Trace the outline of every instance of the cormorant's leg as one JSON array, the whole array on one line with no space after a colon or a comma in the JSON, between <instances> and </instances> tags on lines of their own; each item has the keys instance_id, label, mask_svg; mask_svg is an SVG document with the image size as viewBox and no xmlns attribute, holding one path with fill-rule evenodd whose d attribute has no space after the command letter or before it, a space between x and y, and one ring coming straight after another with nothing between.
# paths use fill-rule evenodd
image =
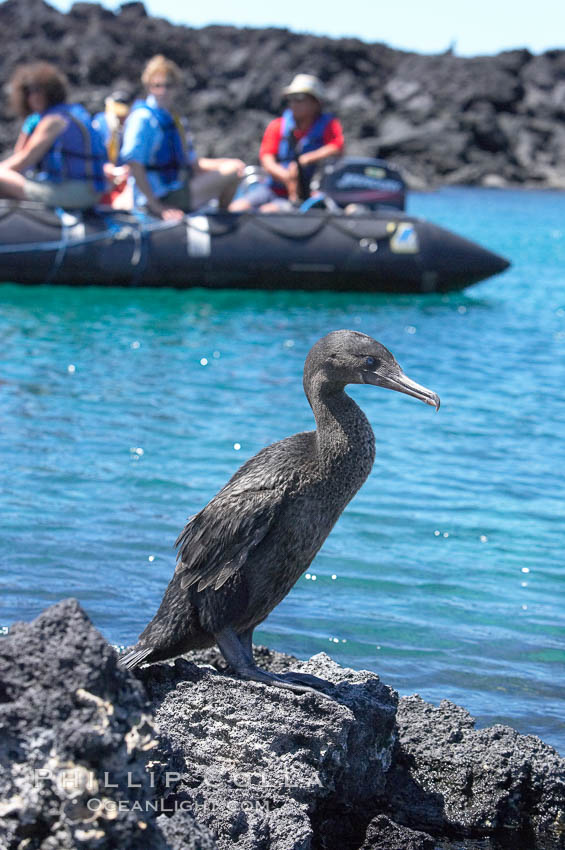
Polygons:
<instances>
[{"instance_id":1,"label":"cormorant's leg","mask_svg":"<svg viewBox=\"0 0 565 850\"><path fill-rule=\"evenodd\" d=\"M239 634L239 639L245 653L249 661L254 665L253 648L253 642L252 638L253 634L253 628L251 628Z\"/></svg>"},{"instance_id":2,"label":"cormorant's leg","mask_svg":"<svg viewBox=\"0 0 565 850\"><path fill-rule=\"evenodd\" d=\"M224 657L237 674L244 678L281 688L290 690L296 693L313 693L326 698L330 698L325 694L303 684L296 684L284 681L277 675L261 669L249 658L251 634L246 633L244 640L246 646L241 642L240 638L231 627L227 627L215 634L216 641Z\"/></svg>"},{"instance_id":3,"label":"cormorant's leg","mask_svg":"<svg viewBox=\"0 0 565 850\"><path fill-rule=\"evenodd\" d=\"M288 681L313 687L323 687L332 684L324 679L310 674L292 671L275 673L278 679L283 679ZM239 639L246 654L253 665L254 663L252 648L252 643L253 627L245 632L239 634Z\"/></svg>"}]
</instances>

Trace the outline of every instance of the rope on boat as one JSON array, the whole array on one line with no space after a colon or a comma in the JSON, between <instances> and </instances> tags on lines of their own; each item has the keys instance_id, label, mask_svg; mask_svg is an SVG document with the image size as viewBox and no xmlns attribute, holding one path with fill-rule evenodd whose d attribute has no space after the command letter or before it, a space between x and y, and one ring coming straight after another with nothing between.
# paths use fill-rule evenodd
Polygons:
<instances>
[{"instance_id":1,"label":"rope on boat","mask_svg":"<svg viewBox=\"0 0 565 850\"><path fill-rule=\"evenodd\" d=\"M71 228L63 223L62 229L63 239L54 240L0 245L0 254L23 254L31 252L39 252L67 250L105 241L110 242L119 237L119 233L128 227L131 231L146 233L171 229L179 225L178 221L156 222L143 225L138 228L133 228L129 224L113 232L107 230L84 236L78 239L72 239L68 237L68 233Z\"/></svg>"},{"instance_id":2,"label":"rope on boat","mask_svg":"<svg viewBox=\"0 0 565 850\"><path fill-rule=\"evenodd\" d=\"M23 243L15 243L0 245L0 255L11 254L22 254L40 252L58 252L55 262L60 266L67 251L96 243L110 242L131 236L136 244L132 258L132 265L139 263L139 245L144 236L154 232L166 231L182 224L188 229L201 233L207 232L207 227L202 226L203 215L192 216L188 215L181 221L167 221L139 222L137 227L130 221L122 223L110 220L107 229L77 238L72 238L71 233L74 225L62 218L62 238L58 239ZM345 227L333 211L320 211L322 215L316 216L321 226L330 223L346 235L355 239L356 235L349 229L355 220L353 216ZM242 214L241 218L246 217L269 232L276 231L270 216L262 214Z\"/></svg>"}]
</instances>

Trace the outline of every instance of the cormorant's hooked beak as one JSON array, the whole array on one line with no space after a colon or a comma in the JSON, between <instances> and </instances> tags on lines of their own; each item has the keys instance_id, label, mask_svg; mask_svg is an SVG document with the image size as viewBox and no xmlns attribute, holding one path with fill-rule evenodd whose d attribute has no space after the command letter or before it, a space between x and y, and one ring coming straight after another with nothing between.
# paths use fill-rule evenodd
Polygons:
<instances>
[{"instance_id":1,"label":"cormorant's hooked beak","mask_svg":"<svg viewBox=\"0 0 565 850\"><path fill-rule=\"evenodd\" d=\"M438 395L422 385L419 384L407 377L397 365L394 372L390 371L386 374L382 374L377 371L364 371L362 374L364 382L410 395L439 410L440 404L440 399Z\"/></svg>"}]
</instances>

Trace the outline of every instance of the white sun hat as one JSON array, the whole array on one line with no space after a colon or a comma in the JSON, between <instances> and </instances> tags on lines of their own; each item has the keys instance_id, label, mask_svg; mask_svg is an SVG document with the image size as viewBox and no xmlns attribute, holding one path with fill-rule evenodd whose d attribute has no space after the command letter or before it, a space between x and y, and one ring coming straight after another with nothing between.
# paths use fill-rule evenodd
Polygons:
<instances>
[{"instance_id":1,"label":"white sun hat","mask_svg":"<svg viewBox=\"0 0 565 850\"><path fill-rule=\"evenodd\" d=\"M320 80L314 75L300 73L295 76L290 85L282 90L283 97L294 94L309 94L322 103L326 98L324 87Z\"/></svg>"}]
</instances>

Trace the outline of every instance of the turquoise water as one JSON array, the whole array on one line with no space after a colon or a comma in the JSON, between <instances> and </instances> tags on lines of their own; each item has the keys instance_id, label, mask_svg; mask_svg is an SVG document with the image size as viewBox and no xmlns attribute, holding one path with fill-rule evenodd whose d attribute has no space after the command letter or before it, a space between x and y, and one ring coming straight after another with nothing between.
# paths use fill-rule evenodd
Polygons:
<instances>
[{"instance_id":1,"label":"turquoise water","mask_svg":"<svg viewBox=\"0 0 565 850\"><path fill-rule=\"evenodd\" d=\"M512 258L513 266L506 274L461 293L445 296L409 296L52 288L0 286L1 625L33 618L47 605L70 594L78 598L98 628L114 643L131 644L154 613L174 567L173 543L187 516L198 510L246 458L268 443L313 425L301 385L302 362L312 342L331 329L351 327L375 336L392 350L408 375L439 393L443 403L439 413L410 398L369 386L350 389L366 411L377 435L377 459L370 479L346 511L309 572L256 633L257 641L302 657L324 650L344 664L374 670L402 693L418 692L433 703L447 697L466 706L485 725L500 721L539 735L565 753L565 627L564 518L565 254L564 195L557 193L454 189L411 197L410 209Z\"/></svg>"}]
</instances>

